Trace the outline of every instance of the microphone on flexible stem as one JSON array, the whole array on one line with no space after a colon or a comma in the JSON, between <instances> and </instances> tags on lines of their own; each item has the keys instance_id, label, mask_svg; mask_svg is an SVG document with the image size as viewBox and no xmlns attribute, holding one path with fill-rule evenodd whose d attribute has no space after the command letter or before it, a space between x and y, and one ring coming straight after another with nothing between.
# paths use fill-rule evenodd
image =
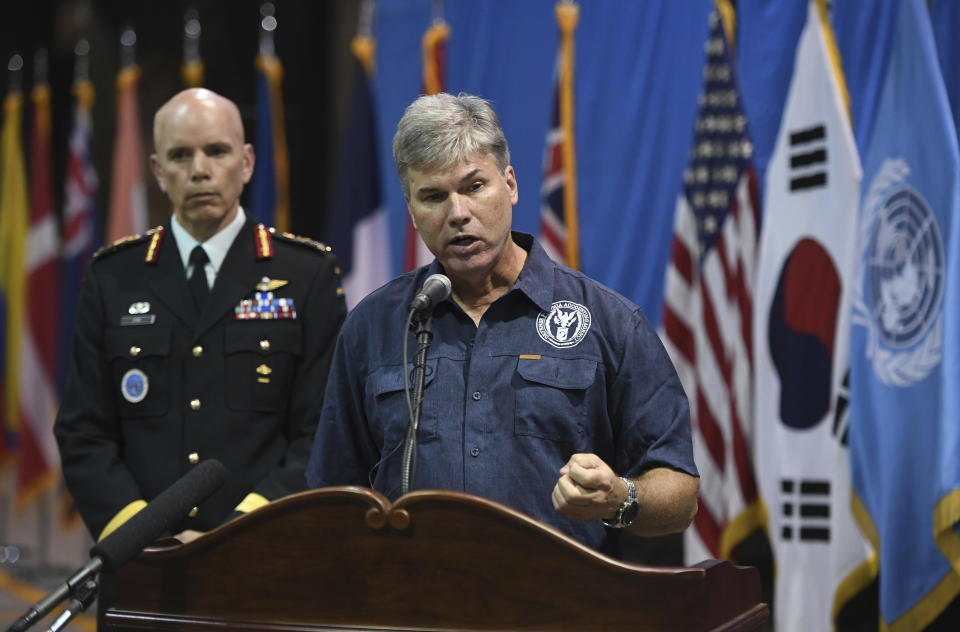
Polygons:
<instances>
[{"instance_id":1,"label":"microphone on flexible stem","mask_svg":"<svg viewBox=\"0 0 960 632\"><path fill-rule=\"evenodd\" d=\"M431 312L435 306L450 296L453 288L450 279L442 274L433 274L427 278L423 285L408 307L407 325L404 330L402 363L406 368L408 360L408 339L407 332L416 318L417 324L415 331L417 346L413 365L413 389L412 393L409 374L404 369L404 389L407 401L409 421L404 441L401 468L401 494L404 495L410 491L416 472L417 438L426 370L426 354L432 339Z\"/></svg>"},{"instance_id":2,"label":"microphone on flexible stem","mask_svg":"<svg viewBox=\"0 0 960 632\"><path fill-rule=\"evenodd\" d=\"M452 285L450 280L446 275L440 274L433 274L427 278L420 290L408 306L408 310L419 312L429 312L438 304L450 296L452 291Z\"/></svg>"},{"instance_id":3,"label":"microphone on flexible stem","mask_svg":"<svg viewBox=\"0 0 960 632\"><path fill-rule=\"evenodd\" d=\"M143 549L186 517L192 508L205 500L221 487L225 478L225 468L218 460L210 459L204 461L161 493L142 509L108 536L91 548L91 560L58 587L34 605L8 628L6 632L22 632L49 613L54 607L84 587L102 569L113 571L135 558Z\"/></svg>"}]
</instances>

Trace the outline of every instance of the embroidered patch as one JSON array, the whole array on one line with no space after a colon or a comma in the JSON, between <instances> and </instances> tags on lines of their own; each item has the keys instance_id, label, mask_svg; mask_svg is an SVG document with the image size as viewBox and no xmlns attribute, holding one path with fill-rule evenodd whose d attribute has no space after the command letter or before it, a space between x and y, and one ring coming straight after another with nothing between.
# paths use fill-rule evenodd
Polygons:
<instances>
[{"instance_id":1,"label":"embroidered patch","mask_svg":"<svg viewBox=\"0 0 960 632\"><path fill-rule=\"evenodd\" d=\"M149 382L147 376L140 369L130 369L125 373L121 379L121 392L124 398L131 403L138 403L146 397L149 389Z\"/></svg>"},{"instance_id":2,"label":"embroidered patch","mask_svg":"<svg viewBox=\"0 0 960 632\"><path fill-rule=\"evenodd\" d=\"M557 348L565 348L574 346L580 343L590 328L591 322L591 315L588 309L582 305L569 301L560 301L552 304L550 314L542 313L537 318L537 332L544 341Z\"/></svg>"}]
</instances>

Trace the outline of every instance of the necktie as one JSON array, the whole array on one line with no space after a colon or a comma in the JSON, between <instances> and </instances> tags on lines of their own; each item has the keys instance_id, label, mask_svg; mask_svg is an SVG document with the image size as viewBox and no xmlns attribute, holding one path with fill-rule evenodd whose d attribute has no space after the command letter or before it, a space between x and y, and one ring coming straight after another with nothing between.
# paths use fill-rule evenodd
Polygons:
<instances>
[{"instance_id":1,"label":"necktie","mask_svg":"<svg viewBox=\"0 0 960 632\"><path fill-rule=\"evenodd\" d=\"M205 264L209 261L209 257L201 245L197 245L191 252L189 260L193 267L193 272L188 282L194 301L198 311L202 311L207 298L209 294L209 290L205 268Z\"/></svg>"}]
</instances>

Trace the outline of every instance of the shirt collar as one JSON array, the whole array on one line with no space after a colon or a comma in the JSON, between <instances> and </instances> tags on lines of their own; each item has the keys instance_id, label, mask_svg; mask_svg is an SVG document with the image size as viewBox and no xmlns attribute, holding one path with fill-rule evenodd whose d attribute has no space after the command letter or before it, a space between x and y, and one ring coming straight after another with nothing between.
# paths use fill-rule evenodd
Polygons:
<instances>
[{"instance_id":1,"label":"shirt collar","mask_svg":"<svg viewBox=\"0 0 960 632\"><path fill-rule=\"evenodd\" d=\"M554 291L554 270L557 266L531 234L516 231L512 231L511 236L514 242L529 253L523 268L517 280L511 289L521 291L543 311L549 313L552 307ZM436 273L446 273L437 258L428 267L422 278L418 280L417 288L429 276ZM452 297L446 300L453 301Z\"/></svg>"},{"instance_id":2,"label":"shirt collar","mask_svg":"<svg viewBox=\"0 0 960 632\"><path fill-rule=\"evenodd\" d=\"M237 213L233 220L226 226L209 239L202 243L203 247L209 258L207 266L211 266L215 278L223 262L230 247L245 223L245 214L243 208L238 206ZM174 214L171 223L171 230L178 246L180 257L185 270L189 269L189 255L196 245L200 244L179 222Z\"/></svg>"},{"instance_id":3,"label":"shirt collar","mask_svg":"<svg viewBox=\"0 0 960 632\"><path fill-rule=\"evenodd\" d=\"M530 234L514 231L512 235L513 241L529 252L528 256L520 275L514 285L514 289L521 291L525 294L539 307L541 311L549 313L552 307L554 295L554 269L558 266L546 253L540 244Z\"/></svg>"}]
</instances>

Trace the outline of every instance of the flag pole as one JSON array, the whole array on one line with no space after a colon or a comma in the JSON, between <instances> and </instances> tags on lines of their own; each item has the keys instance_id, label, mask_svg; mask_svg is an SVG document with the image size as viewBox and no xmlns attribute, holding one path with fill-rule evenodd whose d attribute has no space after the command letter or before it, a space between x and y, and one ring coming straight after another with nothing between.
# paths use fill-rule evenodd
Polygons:
<instances>
[{"instance_id":1,"label":"flag pole","mask_svg":"<svg viewBox=\"0 0 960 632\"><path fill-rule=\"evenodd\" d=\"M272 144L273 174L265 174L273 178L274 192L272 222L280 232L290 231L291 223L289 201L289 157L286 139L282 89L283 68L279 58L276 54L275 33L278 27L275 5L271 2L261 4L260 11L261 16L258 54L255 64L267 83L267 103L258 104L258 126L268 123L270 127L269 134ZM270 115L264 120L260 120L260 110L263 106L268 109ZM256 198L259 186L255 172L252 198ZM258 140L267 130L261 130L257 132ZM264 148L258 147L262 154Z\"/></svg>"},{"instance_id":2,"label":"flag pole","mask_svg":"<svg viewBox=\"0 0 960 632\"><path fill-rule=\"evenodd\" d=\"M184 84L190 88L201 87L204 82L205 69L199 50L202 30L198 12L194 7L185 12L184 17L183 52L183 65L181 69L181 74Z\"/></svg>"},{"instance_id":3,"label":"flag pole","mask_svg":"<svg viewBox=\"0 0 960 632\"><path fill-rule=\"evenodd\" d=\"M368 78L372 76L375 68L375 55L376 45L373 38L372 27L375 5L373 0L362 0L359 11L357 32L350 44L351 51L360 62Z\"/></svg>"},{"instance_id":4,"label":"flag pole","mask_svg":"<svg viewBox=\"0 0 960 632\"><path fill-rule=\"evenodd\" d=\"M565 264L574 269L581 269L579 246L577 201L574 100L574 35L579 17L579 6L571 0L564 0L555 6L556 17L561 34L561 50L562 62L559 79L560 91L559 107L560 111L560 121L563 132L562 146L564 179L564 219L567 235L565 246Z\"/></svg>"},{"instance_id":5,"label":"flag pole","mask_svg":"<svg viewBox=\"0 0 960 632\"><path fill-rule=\"evenodd\" d=\"M15 456L12 442L14 438L17 388L8 359L11 355L10 345L19 345L19 334L14 335L9 314L4 314L7 323L0 335L0 363L4 364L0 374L5 378L0 386L3 396L0 412L0 474L13 470L6 467ZM12 142L19 129L7 128L11 117L20 116L23 58L18 54L13 54L8 61L8 89L3 101L3 111L0 155L6 158L7 144ZM7 241L8 224L14 224L13 220L5 215L11 210L6 208L4 190L0 190L0 243L3 247L0 251L0 288L6 295L7 310L16 303L10 300L11 280L6 277L13 273ZM11 516L10 506L12 502L13 485L7 485L4 477L0 497L0 516ZM13 191L13 187L4 181L8 170L14 167L0 161L0 185ZM9 527L8 518L0 519L0 542L7 542Z\"/></svg>"}]
</instances>

